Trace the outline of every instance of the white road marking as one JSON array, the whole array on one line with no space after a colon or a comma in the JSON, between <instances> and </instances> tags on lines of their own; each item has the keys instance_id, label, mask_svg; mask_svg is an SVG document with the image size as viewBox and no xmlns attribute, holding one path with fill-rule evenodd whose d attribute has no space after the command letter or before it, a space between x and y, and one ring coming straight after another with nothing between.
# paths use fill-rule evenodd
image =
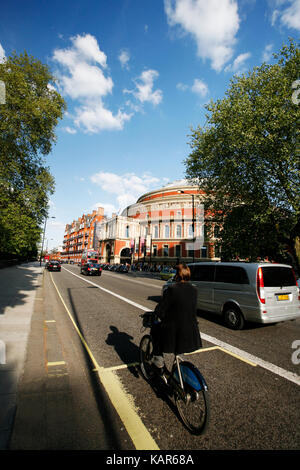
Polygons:
<instances>
[{"instance_id":1,"label":"white road marking","mask_svg":"<svg viewBox=\"0 0 300 470\"><path fill-rule=\"evenodd\" d=\"M105 276L110 276L115 278L119 280L126 281L146 286L147 287L153 287L157 288L161 290L163 286L150 283L148 283L136 280L131 278L120 276L114 276L114 274L109 273L105 271Z\"/></svg>"},{"instance_id":2,"label":"white road marking","mask_svg":"<svg viewBox=\"0 0 300 470\"><path fill-rule=\"evenodd\" d=\"M241 356L245 360L249 361L263 368L296 384L300 386L300 377L295 373L293 373L273 364L268 362L253 355L231 345L208 335L201 333L201 337L207 341L217 345L226 350L236 355Z\"/></svg>"},{"instance_id":3,"label":"white road marking","mask_svg":"<svg viewBox=\"0 0 300 470\"><path fill-rule=\"evenodd\" d=\"M83 277L76 274L71 271L70 271L63 267L64 270L76 277L77 277L83 281L88 283L111 295L132 305L139 309L146 311L149 311L149 308L147 308L122 296L111 291L93 282L83 278Z\"/></svg>"},{"instance_id":4,"label":"white road marking","mask_svg":"<svg viewBox=\"0 0 300 470\"><path fill-rule=\"evenodd\" d=\"M201 337L207 341L220 347L242 358L247 361L249 361L285 379L298 385L300 385L300 377L296 374L286 370L282 368L257 357L218 339L208 335L201 332ZM84 281L125 302L136 307L141 310L145 311L149 311L149 309L128 299L100 286L99 285L88 280L84 279L80 276L64 268L66 271Z\"/></svg>"}]
</instances>

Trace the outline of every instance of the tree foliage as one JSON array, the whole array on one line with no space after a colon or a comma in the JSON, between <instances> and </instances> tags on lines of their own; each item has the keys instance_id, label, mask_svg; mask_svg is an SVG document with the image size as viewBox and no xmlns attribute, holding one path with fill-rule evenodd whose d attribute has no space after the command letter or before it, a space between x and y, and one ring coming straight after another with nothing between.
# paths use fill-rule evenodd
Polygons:
<instances>
[{"instance_id":1,"label":"tree foliage","mask_svg":"<svg viewBox=\"0 0 300 470\"><path fill-rule=\"evenodd\" d=\"M54 188L54 180L45 162L45 156L50 153L53 145L56 141L55 128L62 116L65 108L64 100L50 85L56 82L48 67L26 53L18 55L14 53L0 65L0 79L5 85L5 103L0 105L0 252L2 256L11 255L25 256L35 251L37 243L40 237L40 225L47 212L48 199Z\"/></svg>"},{"instance_id":2,"label":"tree foliage","mask_svg":"<svg viewBox=\"0 0 300 470\"><path fill-rule=\"evenodd\" d=\"M190 144L192 150L185 162L187 177L198 180L199 186L207 192L206 205L224 227L222 239L222 253L252 258L259 255L258 250L264 251L261 255L274 254L274 248L280 253L286 247L295 256L295 242L300 233L299 125L299 116L300 106L292 100L292 85L299 78L300 62L299 44L290 38L289 44L283 46L278 54L274 54L275 63L271 65L265 63L241 76L234 76L224 98L207 105L207 125L192 130Z\"/></svg>"}]
</instances>

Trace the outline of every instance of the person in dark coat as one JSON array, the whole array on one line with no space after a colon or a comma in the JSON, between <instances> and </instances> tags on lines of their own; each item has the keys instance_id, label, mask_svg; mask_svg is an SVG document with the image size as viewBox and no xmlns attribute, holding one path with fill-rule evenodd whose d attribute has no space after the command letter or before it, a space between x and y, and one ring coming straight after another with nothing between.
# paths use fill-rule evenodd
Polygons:
<instances>
[{"instance_id":1,"label":"person in dark coat","mask_svg":"<svg viewBox=\"0 0 300 470\"><path fill-rule=\"evenodd\" d=\"M202 347L202 343L198 327L196 315L197 309L197 289L189 282L191 275L189 267L181 264L176 267L175 283L169 286L164 292L163 297L156 307L155 312L161 321L152 327L151 333L153 340L153 364L160 368L164 367L163 353L183 354L194 351Z\"/></svg>"}]
</instances>

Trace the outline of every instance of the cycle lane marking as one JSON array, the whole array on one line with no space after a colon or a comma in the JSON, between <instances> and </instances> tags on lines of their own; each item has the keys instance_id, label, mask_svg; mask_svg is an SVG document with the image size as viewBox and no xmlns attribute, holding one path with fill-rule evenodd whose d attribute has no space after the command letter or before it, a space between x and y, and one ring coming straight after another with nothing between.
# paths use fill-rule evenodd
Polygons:
<instances>
[{"instance_id":1,"label":"cycle lane marking","mask_svg":"<svg viewBox=\"0 0 300 470\"><path fill-rule=\"evenodd\" d=\"M259 366L285 379L298 385L300 385L300 376L295 373L286 370L274 364L268 362L229 344L211 336L201 332L201 337L207 341L218 346L228 352L228 350L231 354L243 359L245 361ZM73 275L77 277L83 281L88 283L119 299L136 307L141 310L146 311L150 309L143 306L109 290L91 281L84 279L80 276L64 268L64 270Z\"/></svg>"},{"instance_id":2,"label":"cycle lane marking","mask_svg":"<svg viewBox=\"0 0 300 470\"><path fill-rule=\"evenodd\" d=\"M68 315L96 370L99 376L100 380L108 395L112 404L117 412L127 431L134 445L137 450L160 450L158 446L138 415L132 396L127 393L114 371L106 370L98 364L88 345L67 306L54 281L51 272L50 275L51 279L61 301Z\"/></svg>"}]
</instances>

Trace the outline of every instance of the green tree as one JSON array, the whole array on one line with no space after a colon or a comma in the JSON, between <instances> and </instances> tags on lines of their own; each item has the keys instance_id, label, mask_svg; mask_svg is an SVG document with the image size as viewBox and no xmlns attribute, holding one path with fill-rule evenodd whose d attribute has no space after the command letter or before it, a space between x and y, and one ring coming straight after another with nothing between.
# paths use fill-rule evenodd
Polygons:
<instances>
[{"instance_id":1,"label":"green tree","mask_svg":"<svg viewBox=\"0 0 300 470\"><path fill-rule=\"evenodd\" d=\"M35 251L41 232L40 226L47 213L48 200L49 196L54 190L54 180L45 162L45 156L50 153L53 145L56 141L55 128L65 109L65 103L59 93L54 90L55 79L46 65L25 53L18 55L14 53L0 65L0 79L5 85L5 103L0 104L0 252L2 256L12 255L25 256Z\"/></svg>"},{"instance_id":2,"label":"green tree","mask_svg":"<svg viewBox=\"0 0 300 470\"><path fill-rule=\"evenodd\" d=\"M229 257L229 252L250 257L256 256L259 245L266 256L273 253L275 247L280 253L284 246L291 253L299 267L295 249L296 240L300 233L299 125L300 106L292 98L294 82L299 78L300 62L299 44L290 38L289 44L283 46L278 54L274 54L275 63L271 65L265 63L241 76L234 76L224 98L207 105L207 125L192 130L190 145L192 150L185 162L187 176L197 181L199 185L207 194L205 202L206 206L214 215L214 221L224 224L223 245ZM251 238L252 233L256 241L256 245ZM233 224L231 232L229 224Z\"/></svg>"}]
</instances>

